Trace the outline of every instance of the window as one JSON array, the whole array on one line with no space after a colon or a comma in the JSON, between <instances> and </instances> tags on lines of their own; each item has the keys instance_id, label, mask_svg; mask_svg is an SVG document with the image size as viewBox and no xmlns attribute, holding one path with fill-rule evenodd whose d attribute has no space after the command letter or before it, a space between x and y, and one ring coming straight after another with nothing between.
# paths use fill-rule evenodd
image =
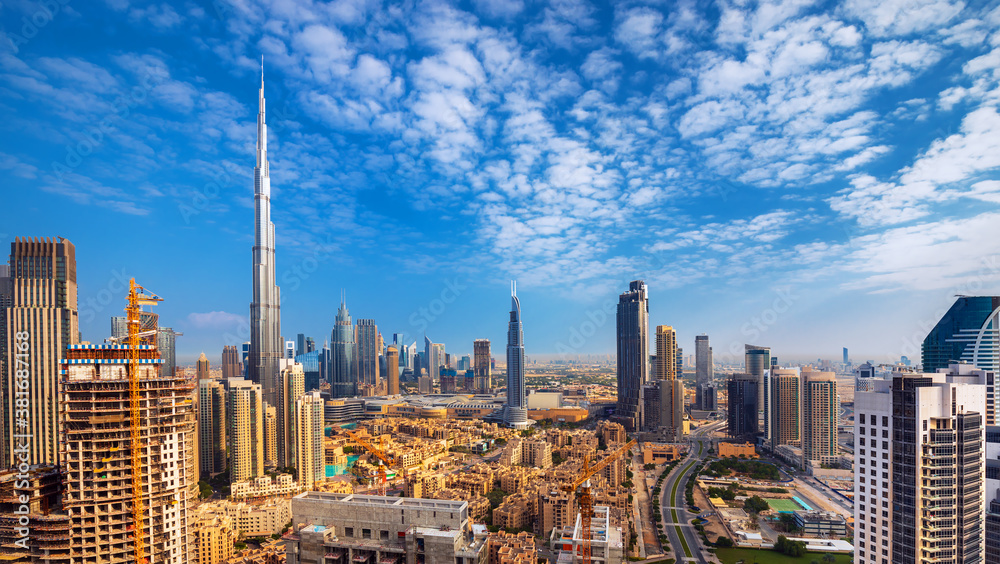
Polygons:
<instances>
[{"instance_id":1,"label":"window","mask_svg":"<svg viewBox=\"0 0 1000 564\"><path fill-rule=\"evenodd\" d=\"M859 423L861 424L865 424L866 414L862 413L861 413L859 417Z\"/></svg>"},{"instance_id":2,"label":"window","mask_svg":"<svg viewBox=\"0 0 1000 564\"><path fill-rule=\"evenodd\" d=\"M883 415L882 418L882 425L886 427L889 425L888 416Z\"/></svg>"},{"instance_id":3,"label":"window","mask_svg":"<svg viewBox=\"0 0 1000 564\"><path fill-rule=\"evenodd\" d=\"M353 527L345 527L344 534L348 537L354 537L354 531Z\"/></svg>"},{"instance_id":4,"label":"window","mask_svg":"<svg viewBox=\"0 0 1000 564\"><path fill-rule=\"evenodd\" d=\"M389 538L389 531L385 530L381 530L380 533L380 540L388 540Z\"/></svg>"},{"instance_id":5,"label":"window","mask_svg":"<svg viewBox=\"0 0 1000 564\"><path fill-rule=\"evenodd\" d=\"M371 529L364 528L366 529L362 529L362 538L367 539L368 539L372 538L372 533Z\"/></svg>"}]
</instances>

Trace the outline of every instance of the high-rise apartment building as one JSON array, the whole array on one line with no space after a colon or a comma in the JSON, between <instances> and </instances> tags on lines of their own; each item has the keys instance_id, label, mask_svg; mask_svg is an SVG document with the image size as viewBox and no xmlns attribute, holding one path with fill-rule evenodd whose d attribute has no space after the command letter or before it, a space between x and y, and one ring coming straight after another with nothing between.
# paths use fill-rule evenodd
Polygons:
<instances>
[{"instance_id":1,"label":"high-rise apartment building","mask_svg":"<svg viewBox=\"0 0 1000 564\"><path fill-rule=\"evenodd\" d=\"M196 362L196 380L210 379L210 363L204 352L202 352Z\"/></svg>"},{"instance_id":2,"label":"high-rise apartment building","mask_svg":"<svg viewBox=\"0 0 1000 564\"><path fill-rule=\"evenodd\" d=\"M802 466L805 467L808 461L817 461L823 464L833 464L839 453L838 440L838 428L840 404L836 378L833 372L816 371L804 368L801 373L802 399L801 403L802 415L802 423L801 446L803 454Z\"/></svg>"},{"instance_id":3,"label":"high-rise apartment building","mask_svg":"<svg viewBox=\"0 0 1000 564\"><path fill-rule=\"evenodd\" d=\"M381 379L379 361L379 357L381 353L379 329L373 319L359 319L356 326L355 340L356 344L358 373L357 374L357 382L359 386L367 385L377 387Z\"/></svg>"},{"instance_id":4,"label":"high-rise apartment building","mask_svg":"<svg viewBox=\"0 0 1000 564\"><path fill-rule=\"evenodd\" d=\"M226 446L226 409L225 404L226 394L223 382L209 379L200 379L198 383L198 423L200 462L200 475L205 476L211 476L225 471L227 459Z\"/></svg>"},{"instance_id":5,"label":"high-rise apartment building","mask_svg":"<svg viewBox=\"0 0 1000 564\"><path fill-rule=\"evenodd\" d=\"M256 165L254 169L255 239L252 251L253 278L252 299L250 310L251 337L247 371L250 381L260 385L263 393L263 400L274 406L277 392L277 381L279 373L279 362L282 357L282 340L280 328L280 291L277 285L275 270L275 233L270 211L270 188L269 165L267 155L267 127L265 121L265 99L262 73L259 95L259 111L257 121Z\"/></svg>"},{"instance_id":6,"label":"high-rise apartment building","mask_svg":"<svg viewBox=\"0 0 1000 564\"><path fill-rule=\"evenodd\" d=\"M159 354L152 338L138 345L139 366L140 422L144 521L137 525L132 514L132 484L137 478L131 470L131 392L127 366L129 353L128 345L68 345L61 363L59 402L61 466L64 472L63 508L71 516L72 530L69 538L74 562L118 564L134 562L135 534L143 534L146 561L173 564L185 564L191 560L192 532L188 525L188 511L192 502L198 469L193 464L197 438L194 432L192 385L188 379L161 374Z\"/></svg>"},{"instance_id":7,"label":"high-rise apartment building","mask_svg":"<svg viewBox=\"0 0 1000 564\"><path fill-rule=\"evenodd\" d=\"M897 373L889 379L876 379L871 391L855 393L856 478L855 483L855 562L867 564L915 564L927 562L979 563L984 561L985 481L985 427L983 420L986 390L976 377L941 373Z\"/></svg>"},{"instance_id":8,"label":"high-rise apartment building","mask_svg":"<svg viewBox=\"0 0 1000 564\"><path fill-rule=\"evenodd\" d=\"M759 420L757 408L758 404L757 397L759 380L754 374L739 373L731 375L727 383L728 399L728 436L735 439L751 441L757 433Z\"/></svg>"},{"instance_id":9,"label":"high-rise apartment building","mask_svg":"<svg viewBox=\"0 0 1000 564\"><path fill-rule=\"evenodd\" d=\"M714 368L712 350L709 341L709 337L705 334L696 336L695 340L696 358L695 366L696 370L696 394L700 401L696 401L697 408L705 410L710 409L701 399L704 393L705 387L711 385L714 377Z\"/></svg>"},{"instance_id":10,"label":"high-rise apartment building","mask_svg":"<svg viewBox=\"0 0 1000 564\"><path fill-rule=\"evenodd\" d=\"M473 359L474 387L476 393L489 393L492 388L491 369L491 345L489 339L476 339L474 343Z\"/></svg>"},{"instance_id":11,"label":"high-rise apartment building","mask_svg":"<svg viewBox=\"0 0 1000 564\"><path fill-rule=\"evenodd\" d=\"M527 414L525 379L525 365L523 333L519 300L516 294L516 283L512 282L511 293L511 307L507 341L507 402L505 408L505 422L510 426L516 429L522 429L529 426Z\"/></svg>"},{"instance_id":12,"label":"high-rise apartment building","mask_svg":"<svg viewBox=\"0 0 1000 564\"><path fill-rule=\"evenodd\" d=\"M631 430L641 430L644 423L642 413L642 389L648 378L648 297L646 284L642 280L631 281L628 291L621 294L617 308L617 383L618 395L615 413L615 419Z\"/></svg>"},{"instance_id":13,"label":"high-rise apartment building","mask_svg":"<svg viewBox=\"0 0 1000 564\"><path fill-rule=\"evenodd\" d=\"M354 397L357 393L357 366L355 346L355 330L345 301L342 299L336 318L335 325L331 335L331 387L332 395L337 398Z\"/></svg>"},{"instance_id":14,"label":"high-rise apartment building","mask_svg":"<svg viewBox=\"0 0 1000 564\"><path fill-rule=\"evenodd\" d=\"M399 367L399 354L396 346L391 345L386 348L386 359L388 375L388 388L387 390L389 395L399 395L400 391L399 376L400 376Z\"/></svg>"},{"instance_id":15,"label":"high-rise apartment building","mask_svg":"<svg viewBox=\"0 0 1000 564\"><path fill-rule=\"evenodd\" d=\"M754 377L758 383L757 398L758 404L757 408L759 421L758 427L759 429L761 421L767 423L765 418L767 397L765 391L765 373L770 367L770 348L767 347L745 344L745 363L746 373Z\"/></svg>"},{"instance_id":16,"label":"high-rise apartment building","mask_svg":"<svg viewBox=\"0 0 1000 564\"><path fill-rule=\"evenodd\" d=\"M294 448L296 444L295 429L295 412L296 400L306 392L304 384L305 376L302 365L293 361L284 360L282 364L279 379L279 387L277 411L277 430L278 438L277 449L278 465L282 467L294 466L296 462Z\"/></svg>"},{"instance_id":17,"label":"high-rise apartment building","mask_svg":"<svg viewBox=\"0 0 1000 564\"><path fill-rule=\"evenodd\" d=\"M59 360L67 346L78 343L79 337L75 246L65 238L16 238L11 245L8 265L0 274L0 399L0 446L0 467L6 468L24 460L15 455L15 449L22 445L28 446L27 464L32 465L59 464L58 411Z\"/></svg>"},{"instance_id":18,"label":"high-rise apartment building","mask_svg":"<svg viewBox=\"0 0 1000 564\"><path fill-rule=\"evenodd\" d=\"M270 467L277 467L278 456L277 453L278 431L278 416L277 408L266 403L263 404L264 416L264 440L263 445L265 466Z\"/></svg>"},{"instance_id":19,"label":"high-rise apartment building","mask_svg":"<svg viewBox=\"0 0 1000 564\"><path fill-rule=\"evenodd\" d=\"M298 483L303 486L311 489L315 488L315 484L325 480L324 425L324 401L318 390L300 395L295 401L294 426L294 433L295 467L297 471Z\"/></svg>"},{"instance_id":20,"label":"high-rise apartment building","mask_svg":"<svg viewBox=\"0 0 1000 564\"><path fill-rule=\"evenodd\" d=\"M671 326L659 325L656 329L656 365L655 378L660 384L660 407L659 422L660 426L668 428L670 433L675 435L683 429L683 394L676 395L677 387L673 384L677 379L677 362L676 358L677 350L676 333Z\"/></svg>"},{"instance_id":21,"label":"high-rise apartment building","mask_svg":"<svg viewBox=\"0 0 1000 564\"><path fill-rule=\"evenodd\" d=\"M1000 426L990 425L986 430L985 494L986 508L985 531L985 564L1000 564Z\"/></svg>"},{"instance_id":22,"label":"high-rise apartment building","mask_svg":"<svg viewBox=\"0 0 1000 564\"><path fill-rule=\"evenodd\" d=\"M239 353L235 345L228 345L223 347L222 356L222 378L225 379L240 377L241 373Z\"/></svg>"},{"instance_id":23,"label":"high-rise apartment building","mask_svg":"<svg viewBox=\"0 0 1000 564\"><path fill-rule=\"evenodd\" d=\"M161 373L168 375L176 375L176 337L184 335L183 333L174 331L171 327L158 327L157 332L157 346L163 361Z\"/></svg>"},{"instance_id":24,"label":"high-rise apartment building","mask_svg":"<svg viewBox=\"0 0 1000 564\"><path fill-rule=\"evenodd\" d=\"M771 368L769 381L771 397L770 403L771 419L770 425L771 431L771 448L774 449L781 445L787 444L799 447L801 438L801 380L798 368Z\"/></svg>"},{"instance_id":25,"label":"high-rise apartment building","mask_svg":"<svg viewBox=\"0 0 1000 564\"><path fill-rule=\"evenodd\" d=\"M933 372L959 362L970 364L985 370L1000 371L1000 296L960 296L948 311L931 330L922 344L922 367L925 372Z\"/></svg>"},{"instance_id":26,"label":"high-rise apartment building","mask_svg":"<svg viewBox=\"0 0 1000 564\"><path fill-rule=\"evenodd\" d=\"M264 472L264 404L263 393L260 385L245 379L232 379L226 381L227 391L227 414L226 419L228 427L226 431L230 476L231 482L238 482L262 476Z\"/></svg>"}]
</instances>

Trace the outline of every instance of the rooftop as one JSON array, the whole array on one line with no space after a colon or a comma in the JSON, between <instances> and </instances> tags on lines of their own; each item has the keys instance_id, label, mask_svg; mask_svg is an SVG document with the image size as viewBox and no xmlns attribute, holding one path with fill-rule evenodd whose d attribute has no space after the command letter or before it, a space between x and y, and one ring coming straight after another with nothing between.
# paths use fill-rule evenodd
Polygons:
<instances>
[{"instance_id":1,"label":"rooftop","mask_svg":"<svg viewBox=\"0 0 1000 564\"><path fill-rule=\"evenodd\" d=\"M405 498L385 496L309 491L297 495L294 499L326 502L368 507L378 507L395 506L403 508L420 509L437 509L453 511L459 511L468 504L464 501L423 499L419 498Z\"/></svg>"}]
</instances>

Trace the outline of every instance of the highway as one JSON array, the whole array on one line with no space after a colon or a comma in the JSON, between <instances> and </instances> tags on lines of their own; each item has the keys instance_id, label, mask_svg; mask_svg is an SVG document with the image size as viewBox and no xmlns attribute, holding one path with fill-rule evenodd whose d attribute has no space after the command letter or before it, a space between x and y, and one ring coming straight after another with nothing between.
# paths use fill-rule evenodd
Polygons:
<instances>
[{"instance_id":1,"label":"highway","mask_svg":"<svg viewBox=\"0 0 1000 564\"><path fill-rule=\"evenodd\" d=\"M697 429L690 437L691 448L688 457L682 460L665 480L660 501L662 517L667 536L677 562L693 561L703 564L708 563L700 538L690 522L695 516L687 511L685 491L687 483L697 467L704 460L711 445L712 434L722 426L725 422L714 422Z\"/></svg>"}]
</instances>

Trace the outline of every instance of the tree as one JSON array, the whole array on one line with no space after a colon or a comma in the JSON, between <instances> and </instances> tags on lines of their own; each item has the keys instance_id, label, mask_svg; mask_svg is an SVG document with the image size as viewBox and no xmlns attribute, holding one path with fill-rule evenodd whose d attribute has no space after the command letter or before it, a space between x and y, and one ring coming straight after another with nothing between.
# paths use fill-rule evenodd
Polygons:
<instances>
[{"instance_id":1,"label":"tree","mask_svg":"<svg viewBox=\"0 0 1000 564\"><path fill-rule=\"evenodd\" d=\"M833 554L829 553L826 553L822 558L822 562L825 564L833 564L836 562L836 558Z\"/></svg>"},{"instance_id":2,"label":"tree","mask_svg":"<svg viewBox=\"0 0 1000 564\"><path fill-rule=\"evenodd\" d=\"M759 496L755 495L747 499L744 505L744 509L749 513L759 513L768 510L769 506L765 500Z\"/></svg>"},{"instance_id":3,"label":"tree","mask_svg":"<svg viewBox=\"0 0 1000 564\"><path fill-rule=\"evenodd\" d=\"M793 533L797 532L801 529L797 523L796 523L794 515L790 513L781 513L779 519L780 522L786 532Z\"/></svg>"},{"instance_id":4,"label":"tree","mask_svg":"<svg viewBox=\"0 0 1000 564\"><path fill-rule=\"evenodd\" d=\"M720 548L731 548L734 546L734 542L730 538L726 536L719 536L715 542L715 545Z\"/></svg>"}]
</instances>

